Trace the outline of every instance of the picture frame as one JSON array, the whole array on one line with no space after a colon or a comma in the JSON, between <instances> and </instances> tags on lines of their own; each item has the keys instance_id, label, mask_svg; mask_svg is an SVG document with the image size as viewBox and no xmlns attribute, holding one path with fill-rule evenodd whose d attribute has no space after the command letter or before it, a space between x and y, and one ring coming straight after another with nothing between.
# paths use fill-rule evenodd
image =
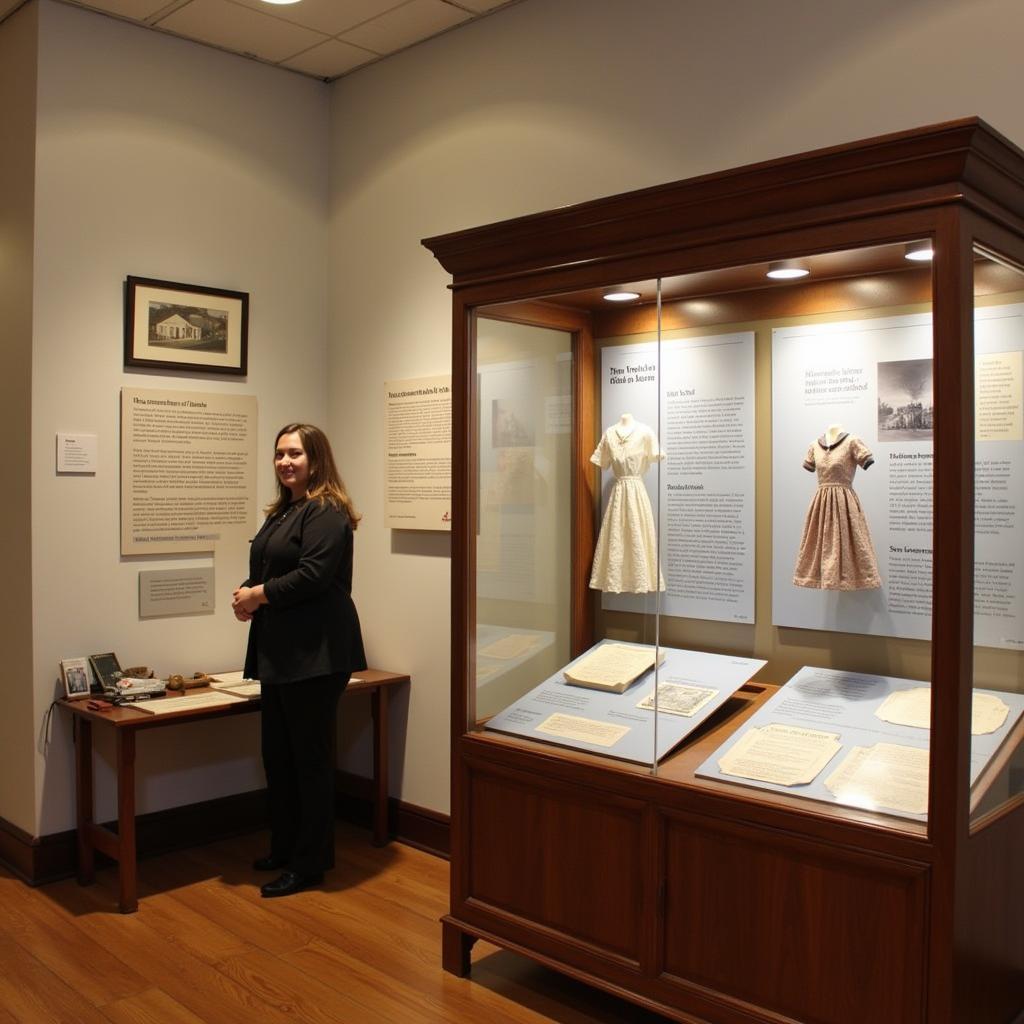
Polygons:
<instances>
[{"instance_id":1,"label":"picture frame","mask_svg":"<svg viewBox=\"0 0 1024 1024\"><path fill-rule=\"evenodd\" d=\"M244 376L247 372L249 294L225 289L128 276L125 285L125 317L124 366L143 368L211 373Z\"/></svg>"},{"instance_id":2,"label":"picture frame","mask_svg":"<svg viewBox=\"0 0 1024 1024\"><path fill-rule=\"evenodd\" d=\"M74 658L63 659L59 662L66 700L75 700L89 697L91 693L91 677L89 660L83 656Z\"/></svg>"},{"instance_id":3,"label":"picture frame","mask_svg":"<svg viewBox=\"0 0 1024 1024\"><path fill-rule=\"evenodd\" d=\"M115 689L122 676L122 671L117 656L112 652L90 655L88 659L97 680L104 691Z\"/></svg>"}]
</instances>

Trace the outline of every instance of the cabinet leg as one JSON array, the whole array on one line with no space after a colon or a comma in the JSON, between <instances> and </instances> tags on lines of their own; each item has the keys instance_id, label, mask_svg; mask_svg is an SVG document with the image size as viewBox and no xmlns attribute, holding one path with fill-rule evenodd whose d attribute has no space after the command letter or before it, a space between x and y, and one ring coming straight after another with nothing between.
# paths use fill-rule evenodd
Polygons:
<instances>
[{"instance_id":1,"label":"cabinet leg","mask_svg":"<svg viewBox=\"0 0 1024 1024\"><path fill-rule=\"evenodd\" d=\"M453 923L447 920L442 920L442 965L444 970L459 977L465 977L469 975L471 968L471 950L476 941L476 937L466 933Z\"/></svg>"}]
</instances>

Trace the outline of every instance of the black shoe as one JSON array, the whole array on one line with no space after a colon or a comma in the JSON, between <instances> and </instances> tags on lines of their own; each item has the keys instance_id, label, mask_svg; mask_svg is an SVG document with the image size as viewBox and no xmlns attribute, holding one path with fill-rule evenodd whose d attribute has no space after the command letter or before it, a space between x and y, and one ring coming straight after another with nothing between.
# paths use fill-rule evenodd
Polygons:
<instances>
[{"instance_id":1,"label":"black shoe","mask_svg":"<svg viewBox=\"0 0 1024 1024\"><path fill-rule=\"evenodd\" d=\"M258 871L270 871L279 870L287 866L288 862L287 858L271 854L253 860L252 867Z\"/></svg>"},{"instance_id":2,"label":"black shoe","mask_svg":"<svg viewBox=\"0 0 1024 1024\"><path fill-rule=\"evenodd\" d=\"M311 874L302 874L291 871L285 871L277 878L261 887L261 896L265 898L271 898L290 895L298 892L310 886L323 882L323 873Z\"/></svg>"}]
</instances>

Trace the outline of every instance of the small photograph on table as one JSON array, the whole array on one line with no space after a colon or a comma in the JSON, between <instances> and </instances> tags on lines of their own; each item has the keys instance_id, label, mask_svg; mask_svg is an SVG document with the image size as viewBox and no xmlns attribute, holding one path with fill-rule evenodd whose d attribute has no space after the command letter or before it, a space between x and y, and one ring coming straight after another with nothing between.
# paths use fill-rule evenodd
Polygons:
<instances>
[{"instance_id":1,"label":"small photograph on table","mask_svg":"<svg viewBox=\"0 0 1024 1024\"><path fill-rule=\"evenodd\" d=\"M84 656L79 658L65 659L60 662L61 673L66 699L72 699L84 698L90 696L90 673L88 661Z\"/></svg>"}]
</instances>

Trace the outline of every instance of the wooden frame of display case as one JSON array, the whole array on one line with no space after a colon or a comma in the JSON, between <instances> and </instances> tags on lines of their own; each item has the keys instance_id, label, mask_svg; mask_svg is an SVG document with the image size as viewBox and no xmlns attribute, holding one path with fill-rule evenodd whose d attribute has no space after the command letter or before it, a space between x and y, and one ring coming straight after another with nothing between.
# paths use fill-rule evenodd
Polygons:
<instances>
[{"instance_id":1,"label":"wooden frame of display case","mask_svg":"<svg viewBox=\"0 0 1024 1024\"><path fill-rule=\"evenodd\" d=\"M973 245L982 245L1024 268L1024 153L978 119L972 118L782 159L424 241L453 278L453 368L452 777L451 908L443 923L443 964L451 973L468 973L472 943L481 937L681 1021L721 1024L1008 1024L1024 1009L1024 798L1016 796L981 821L970 823L967 767L973 662ZM622 763L473 729L476 475L474 310L478 307L671 275L687 274L928 237L935 242L932 283L935 408L934 549L931 678L934 691L928 824L894 828L868 814L831 806L806 808L767 793L694 778L694 769L773 689L749 684L738 694L734 717L673 756L660 775ZM565 325L575 337L573 654L593 643L585 573L593 547L594 475L585 462L593 446L593 357L585 330Z\"/></svg>"}]
</instances>

